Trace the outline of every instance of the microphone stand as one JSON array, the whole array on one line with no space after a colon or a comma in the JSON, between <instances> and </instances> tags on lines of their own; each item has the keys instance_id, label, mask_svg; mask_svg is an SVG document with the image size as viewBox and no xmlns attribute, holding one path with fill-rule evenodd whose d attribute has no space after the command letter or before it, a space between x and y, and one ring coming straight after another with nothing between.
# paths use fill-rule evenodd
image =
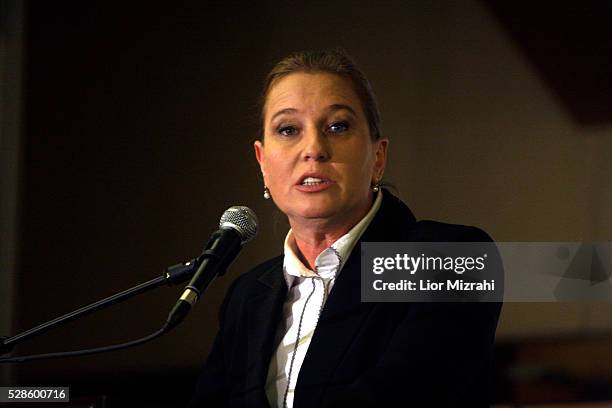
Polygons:
<instances>
[{"instance_id":1,"label":"microphone stand","mask_svg":"<svg viewBox=\"0 0 612 408\"><path fill-rule=\"evenodd\" d=\"M190 261L174 265L166 269L165 273L158 277L83 307L32 328L16 335L9 337L4 337L0 338L0 355L11 352L15 345L25 340L41 334L59 326L94 312L108 307L150 290L164 285L173 286L184 282L190 279L205 256L201 256Z\"/></svg>"}]
</instances>

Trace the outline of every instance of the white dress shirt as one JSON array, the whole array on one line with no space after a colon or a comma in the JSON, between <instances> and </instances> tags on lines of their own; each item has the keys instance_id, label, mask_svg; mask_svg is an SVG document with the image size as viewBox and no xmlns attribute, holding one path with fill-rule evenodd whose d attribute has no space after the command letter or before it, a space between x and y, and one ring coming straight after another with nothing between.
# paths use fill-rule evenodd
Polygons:
<instances>
[{"instance_id":1,"label":"white dress shirt","mask_svg":"<svg viewBox=\"0 0 612 408\"><path fill-rule=\"evenodd\" d=\"M379 209L383 195L379 191L372 207L362 220L347 233L318 255L315 261L315 270L308 269L300 260L297 254L299 252L291 229L289 231L284 242L284 275L289 291L283 307L283 319L277 330L276 343L278 347L270 362L266 384L266 395L271 406L283 408L286 394L286 407L292 408L295 388L300 370L316 327L320 314L338 275L355 245ZM286 382L290 377L288 389Z\"/></svg>"}]
</instances>

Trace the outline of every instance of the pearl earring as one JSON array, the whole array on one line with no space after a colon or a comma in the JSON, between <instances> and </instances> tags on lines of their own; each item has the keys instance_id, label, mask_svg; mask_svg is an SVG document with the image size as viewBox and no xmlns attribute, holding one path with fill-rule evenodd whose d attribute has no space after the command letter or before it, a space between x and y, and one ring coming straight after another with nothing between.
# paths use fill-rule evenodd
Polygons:
<instances>
[{"instance_id":1,"label":"pearl earring","mask_svg":"<svg viewBox=\"0 0 612 408\"><path fill-rule=\"evenodd\" d=\"M375 193L379 192L380 190L380 185L377 181L372 187L372 191Z\"/></svg>"},{"instance_id":2,"label":"pearl earring","mask_svg":"<svg viewBox=\"0 0 612 408\"><path fill-rule=\"evenodd\" d=\"M267 186L264 186L264 191L263 195L264 199L269 200L271 197L270 192Z\"/></svg>"}]
</instances>

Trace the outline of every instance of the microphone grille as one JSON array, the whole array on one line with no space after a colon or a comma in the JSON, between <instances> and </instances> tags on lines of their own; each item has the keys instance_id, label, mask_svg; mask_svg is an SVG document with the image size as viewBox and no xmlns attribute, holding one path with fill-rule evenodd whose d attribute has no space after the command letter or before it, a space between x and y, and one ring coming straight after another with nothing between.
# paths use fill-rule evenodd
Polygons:
<instances>
[{"instance_id":1,"label":"microphone grille","mask_svg":"<svg viewBox=\"0 0 612 408\"><path fill-rule=\"evenodd\" d=\"M245 206L232 206L225 211L221 217L219 224L219 228L231 228L237 231L240 235L242 239L242 244L246 243L256 236L258 228L258 219L254 212L249 208Z\"/></svg>"}]
</instances>

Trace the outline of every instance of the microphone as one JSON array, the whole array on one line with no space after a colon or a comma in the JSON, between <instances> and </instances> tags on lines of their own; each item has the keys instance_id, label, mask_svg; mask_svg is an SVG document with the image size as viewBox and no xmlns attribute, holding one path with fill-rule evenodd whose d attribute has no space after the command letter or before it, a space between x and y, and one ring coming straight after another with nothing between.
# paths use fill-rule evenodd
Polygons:
<instances>
[{"instance_id":1,"label":"microphone","mask_svg":"<svg viewBox=\"0 0 612 408\"><path fill-rule=\"evenodd\" d=\"M254 238L257 234L258 222L256 215L251 209L245 206L232 206L223 213L219 223L219 229L212 234L202 255L195 261L200 263L195 273L179 299L169 314L166 322L167 330L169 330L181 322L215 278L223 275L228 267L237 256L241 249L243 244Z\"/></svg>"}]
</instances>

